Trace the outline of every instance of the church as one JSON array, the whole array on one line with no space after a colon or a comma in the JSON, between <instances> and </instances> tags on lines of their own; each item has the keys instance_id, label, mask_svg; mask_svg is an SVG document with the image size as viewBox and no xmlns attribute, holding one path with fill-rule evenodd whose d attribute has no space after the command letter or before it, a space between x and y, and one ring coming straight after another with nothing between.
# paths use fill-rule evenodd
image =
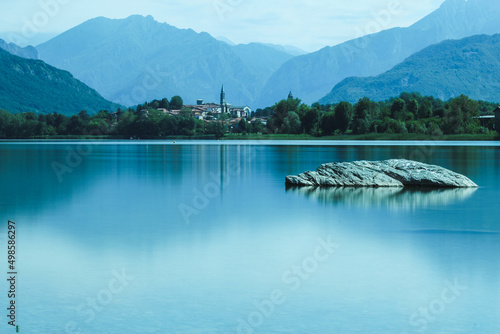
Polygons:
<instances>
[{"instance_id":1,"label":"church","mask_svg":"<svg viewBox=\"0 0 500 334\"><path fill-rule=\"evenodd\" d=\"M233 106L229 104L226 102L224 86L222 85L220 96L220 100L221 112L224 113L228 113L237 117L250 117L251 113L251 108L247 106Z\"/></svg>"},{"instance_id":2,"label":"church","mask_svg":"<svg viewBox=\"0 0 500 334\"><path fill-rule=\"evenodd\" d=\"M191 108L195 117L199 119L205 119L209 118L207 113L211 113L212 117L218 118L219 115L223 113L229 114L233 116L238 118L243 117L243 118L250 117L251 113L251 108L247 106L234 106L227 103L225 93L224 86L222 85L219 104L213 103L204 103L204 99L198 99L196 105L186 105L186 107Z\"/></svg>"}]
</instances>

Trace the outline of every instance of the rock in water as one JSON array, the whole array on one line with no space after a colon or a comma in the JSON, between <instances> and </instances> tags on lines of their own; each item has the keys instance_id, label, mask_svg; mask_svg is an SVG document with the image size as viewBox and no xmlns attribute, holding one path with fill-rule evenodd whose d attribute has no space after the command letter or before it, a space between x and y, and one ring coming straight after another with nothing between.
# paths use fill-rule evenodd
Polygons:
<instances>
[{"instance_id":1,"label":"rock in water","mask_svg":"<svg viewBox=\"0 0 500 334\"><path fill-rule=\"evenodd\" d=\"M424 187L447 188L461 188L478 187L475 183L465 176L436 165L430 165L420 162L402 159L394 159L382 161L357 161L351 162L329 163L321 165L316 171L310 171L294 176L286 176L286 185L299 186L345 187Z\"/></svg>"}]
</instances>

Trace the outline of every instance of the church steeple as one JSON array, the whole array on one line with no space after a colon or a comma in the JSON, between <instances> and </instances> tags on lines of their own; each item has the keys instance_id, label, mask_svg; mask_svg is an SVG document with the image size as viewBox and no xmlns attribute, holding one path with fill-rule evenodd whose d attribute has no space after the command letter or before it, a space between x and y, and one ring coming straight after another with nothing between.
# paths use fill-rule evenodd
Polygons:
<instances>
[{"instance_id":1,"label":"church steeple","mask_svg":"<svg viewBox=\"0 0 500 334\"><path fill-rule=\"evenodd\" d=\"M226 112L226 104L225 95L224 86L222 85L220 96L220 98L221 112L224 113Z\"/></svg>"}]
</instances>

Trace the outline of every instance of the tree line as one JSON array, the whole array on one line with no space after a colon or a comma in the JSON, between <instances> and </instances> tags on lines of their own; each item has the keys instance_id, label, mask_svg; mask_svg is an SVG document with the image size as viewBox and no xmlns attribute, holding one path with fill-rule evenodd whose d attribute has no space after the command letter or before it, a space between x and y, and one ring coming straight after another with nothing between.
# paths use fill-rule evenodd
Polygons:
<instances>
[{"instance_id":1,"label":"tree line","mask_svg":"<svg viewBox=\"0 0 500 334\"><path fill-rule=\"evenodd\" d=\"M344 134L393 133L412 133L439 136L445 134L473 134L490 133L493 129L494 120L482 125L477 117L492 112L496 104L473 100L463 95L445 102L430 96L422 96L417 93L403 93L399 96L379 103L364 97L354 104L344 101L337 104L327 105L314 104L310 106L302 103L300 99L290 97L264 109L258 109L247 119L243 118L231 126L229 122L231 115L220 115L216 121L206 122L193 117L191 109L184 106L182 98L176 95L170 99L154 100L124 111L120 109L113 113L103 110L92 116L84 111L70 117L58 113L40 114L29 112L14 114L0 109L0 138L46 138L62 136L106 136L118 138L162 138L170 136L207 136L220 138L229 132L238 133L291 134L308 134L316 137ZM173 115L164 110L177 110ZM249 120L255 117L261 117L256 121ZM264 126L260 119L268 121Z\"/></svg>"},{"instance_id":2,"label":"tree line","mask_svg":"<svg viewBox=\"0 0 500 334\"><path fill-rule=\"evenodd\" d=\"M166 99L154 101L140 105L133 109L123 110L119 108L114 113L104 110L90 116L86 111L82 111L70 117L55 112L50 114L36 114L32 112L13 114L4 110L0 110L0 138L17 138L21 139L68 136L101 136L123 138L160 138L168 136L182 136L191 137L197 135L213 135L220 138L225 132L223 124L213 123L204 123L203 121L194 119L191 115L191 111L183 106L182 98L175 96L170 101ZM162 111L156 110L160 108L180 110L179 114L172 116Z\"/></svg>"},{"instance_id":3,"label":"tree line","mask_svg":"<svg viewBox=\"0 0 500 334\"><path fill-rule=\"evenodd\" d=\"M445 102L430 96L423 96L418 93L410 93L404 92L399 97L380 102L376 102L364 97L354 104L343 101L337 104L329 105L321 105L317 103L310 106L301 103L300 99L290 98L279 102L272 107L273 113L267 124L268 133L297 134L309 134L315 136L327 136L336 134L401 133L414 133L435 136L446 134L479 134L492 132L494 127L494 119L481 126L478 116L491 113L496 108L496 104L483 101L475 101L464 95L455 98Z\"/></svg>"}]
</instances>

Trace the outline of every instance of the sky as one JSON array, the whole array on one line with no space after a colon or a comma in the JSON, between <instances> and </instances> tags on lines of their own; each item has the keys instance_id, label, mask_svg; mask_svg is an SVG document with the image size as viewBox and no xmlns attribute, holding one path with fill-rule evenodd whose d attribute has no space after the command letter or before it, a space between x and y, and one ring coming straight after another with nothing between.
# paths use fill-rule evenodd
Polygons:
<instances>
[{"instance_id":1,"label":"sky","mask_svg":"<svg viewBox=\"0 0 500 334\"><path fill-rule=\"evenodd\" d=\"M134 14L151 15L159 22L165 22L179 28L190 28L198 32L206 31L215 37L223 36L236 43L261 42L295 46L309 52L315 51L325 46L332 46L357 37L394 27L407 27L438 8L444 0L313 0L182 0L143 0L139 1L115 0L0 0L0 11L3 15L0 24L0 38L21 45L36 45L94 17L124 18Z\"/></svg>"}]
</instances>

